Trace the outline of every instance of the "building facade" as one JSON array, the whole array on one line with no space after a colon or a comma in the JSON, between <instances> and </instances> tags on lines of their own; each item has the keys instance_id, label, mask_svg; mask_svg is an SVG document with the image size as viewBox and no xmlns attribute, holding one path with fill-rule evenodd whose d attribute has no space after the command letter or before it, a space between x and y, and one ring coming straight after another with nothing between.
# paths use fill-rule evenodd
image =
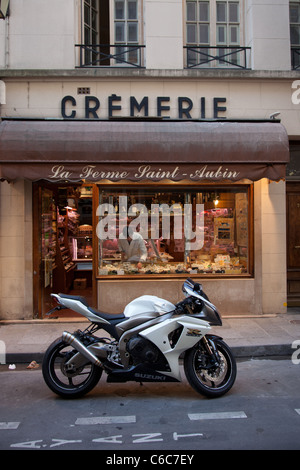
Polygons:
<instances>
[{"instance_id":1,"label":"building facade","mask_svg":"<svg viewBox=\"0 0 300 470\"><path fill-rule=\"evenodd\" d=\"M175 302L181 299L181 284L188 275L200 281L212 301L227 315L286 313L287 304L297 305L300 298L300 232L298 211L300 207L300 74L300 2L283 0L208 1L192 0L52 0L0 0L0 277L0 320L43 318L51 306L50 293L56 291L86 295L94 307L110 312L120 312L126 303L141 294L154 294ZM125 258L120 243L120 234L127 224L143 234L146 251L145 259ZM191 210L191 230L197 240L197 214L201 219L200 244L193 244L185 229L187 209Z\"/></svg>"}]
</instances>

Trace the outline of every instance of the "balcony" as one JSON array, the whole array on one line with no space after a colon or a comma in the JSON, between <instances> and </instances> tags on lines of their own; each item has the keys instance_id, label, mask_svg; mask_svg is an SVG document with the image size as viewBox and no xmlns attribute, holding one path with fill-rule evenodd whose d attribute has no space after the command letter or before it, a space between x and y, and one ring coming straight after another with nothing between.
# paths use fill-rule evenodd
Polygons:
<instances>
[{"instance_id":1,"label":"balcony","mask_svg":"<svg viewBox=\"0 0 300 470\"><path fill-rule=\"evenodd\" d=\"M184 47L185 51L185 60L186 68L190 69L193 68L219 68L242 69L248 69L248 63L250 63L250 55L251 47L245 47L221 46L214 47L210 46L193 46L189 45Z\"/></svg>"},{"instance_id":2,"label":"balcony","mask_svg":"<svg viewBox=\"0 0 300 470\"><path fill-rule=\"evenodd\" d=\"M86 45L78 44L74 46L79 49L79 68L98 67L125 67L144 68L144 45L128 44L117 44L113 45L101 44Z\"/></svg>"}]
</instances>

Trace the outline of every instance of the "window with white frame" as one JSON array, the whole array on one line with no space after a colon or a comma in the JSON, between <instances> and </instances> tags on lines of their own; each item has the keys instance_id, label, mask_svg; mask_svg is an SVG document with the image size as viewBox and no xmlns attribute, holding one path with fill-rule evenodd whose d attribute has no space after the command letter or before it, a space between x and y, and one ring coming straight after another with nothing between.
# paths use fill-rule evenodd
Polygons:
<instances>
[{"instance_id":1,"label":"window with white frame","mask_svg":"<svg viewBox=\"0 0 300 470\"><path fill-rule=\"evenodd\" d=\"M139 50L137 46L139 45L139 23L138 0L114 0L114 42L116 45L116 61L118 62L123 61L131 63L138 63L138 58Z\"/></svg>"},{"instance_id":2,"label":"window with white frame","mask_svg":"<svg viewBox=\"0 0 300 470\"><path fill-rule=\"evenodd\" d=\"M239 55L241 43L241 6L239 1L230 1L186 0L186 34L187 66L232 66L239 65L240 59Z\"/></svg>"},{"instance_id":3,"label":"window with white frame","mask_svg":"<svg viewBox=\"0 0 300 470\"><path fill-rule=\"evenodd\" d=\"M83 66L132 65L142 65L142 55L141 50L142 42L141 19L142 13L142 0L82 0L82 43L81 47L84 52L82 56L84 60Z\"/></svg>"},{"instance_id":4,"label":"window with white frame","mask_svg":"<svg viewBox=\"0 0 300 470\"><path fill-rule=\"evenodd\" d=\"M84 55L85 63L91 63L97 59L96 55L91 46L99 43L99 2L96 0L84 0L83 9L83 28L84 44L87 46L84 51Z\"/></svg>"}]
</instances>

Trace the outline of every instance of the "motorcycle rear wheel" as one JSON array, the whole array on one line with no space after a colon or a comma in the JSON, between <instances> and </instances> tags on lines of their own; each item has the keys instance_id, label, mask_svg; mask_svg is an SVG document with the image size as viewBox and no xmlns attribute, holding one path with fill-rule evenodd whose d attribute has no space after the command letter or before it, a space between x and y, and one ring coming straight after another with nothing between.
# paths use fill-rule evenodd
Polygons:
<instances>
[{"instance_id":1,"label":"motorcycle rear wheel","mask_svg":"<svg viewBox=\"0 0 300 470\"><path fill-rule=\"evenodd\" d=\"M42 371L45 382L52 391L58 395L65 398L78 398L88 393L96 386L102 375L102 369L99 367L89 363L77 369L71 369L66 367L66 363L76 352L75 350L59 338L50 345L44 355L42 366Z\"/></svg>"},{"instance_id":2,"label":"motorcycle rear wheel","mask_svg":"<svg viewBox=\"0 0 300 470\"><path fill-rule=\"evenodd\" d=\"M220 339L215 339L214 343L217 349L220 359L220 365L215 367L209 368L205 367L205 351L200 347L190 349L186 354L184 360L184 370L188 381L193 388L199 393L208 397L218 397L227 393L231 388L235 382L237 369L235 359L230 349L226 343Z\"/></svg>"}]
</instances>

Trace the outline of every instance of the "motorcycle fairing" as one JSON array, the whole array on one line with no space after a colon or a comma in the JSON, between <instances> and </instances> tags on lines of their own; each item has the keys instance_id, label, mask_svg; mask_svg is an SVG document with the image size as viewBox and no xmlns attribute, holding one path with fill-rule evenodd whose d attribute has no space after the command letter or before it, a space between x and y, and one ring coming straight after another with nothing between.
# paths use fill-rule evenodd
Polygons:
<instances>
[{"instance_id":1,"label":"motorcycle fairing","mask_svg":"<svg viewBox=\"0 0 300 470\"><path fill-rule=\"evenodd\" d=\"M119 350L122 362L122 363L126 369L129 364L129 357L126 350L126 345L130 338L138 334L144 330L148 327L162 323L169 317L171 317L172 313L168 313L166 314L157 316L157 314L153 317L148 318L146 322L139 323L135 326L131 328L123 331L122 326L126 323L128 327L128 323L126 320L123 322L117 325L116 330L120 333L119 344ZM135 319L133 317L132 321Z\"/></svg>"},{"instance_id":2,"label":"motorcycle fairing","mask_svg":"<svg viewBox=\"0 0 300 470\"><path fill-rule=\"evenodd\" d=\"M135 299L125 306L124 313L125 317L131 318L132 316L141 315L152 313L156 313L160 315L171 312L175 310L175 305L168 301L160 298L156 296L148 295L144 295Z\"/></svg>"},{"instance_id":3,"label":"motorcycle fairing","mask_svg":"<svg viewBox=\"0 0 300 470\"><path fill-rule=\"evenodd\" d=\"M163 374L175 378L180 381L181 377L179 363L179 356L185 351L195 346L200 340L204 336L211 330L210 326L207 322L191 316L182 316L178 318L171 317L163 322L149 327L138 333L149 340L158 347L165 357L170 367L170 372L163 371ZM171 345L169 338L170 333L180 326L183 327L180 335L175 345Z\"/></svg>"},{"instance_id":4,"label":"motorcycle fairing","mask_svg":"<svg viewBox=\"0 0 300 470\"><path fill-rule=\"evenodd\" d=\"M113 370L107 377L107 382L112 383L112 382L117 383L130 381L141 382L179 382L178 379L171 376L167 376L165 372L163 373L151 368L144 364L138 364L137 366L133 366L129 369L123 370L121 369L117 370Z\"/></svg>"}]
</instances>

